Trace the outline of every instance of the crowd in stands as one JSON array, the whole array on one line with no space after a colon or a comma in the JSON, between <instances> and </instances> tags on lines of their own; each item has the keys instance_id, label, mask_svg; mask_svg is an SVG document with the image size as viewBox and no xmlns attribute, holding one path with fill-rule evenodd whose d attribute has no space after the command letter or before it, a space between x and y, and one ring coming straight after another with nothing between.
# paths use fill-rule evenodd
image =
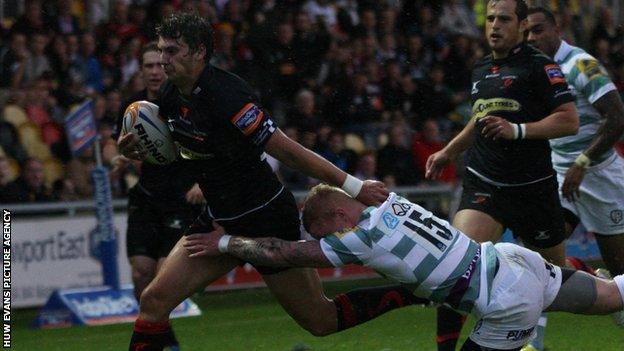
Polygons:
<instances>
[{"instance_id":1,"label":"crowd in stands","mask_svg":"<svg viewBox=\"0 0 624 351\"><path fill-rule=\"evenodd\" d=\"M482 35L486 0L204 0L138 1L24 0L14 16L1 19L0 37L0 203L84 199L94 196L89 173L95 166L92 148L75 158L70 154L63 126L64 118L74 105L92 99L106 165L117 153L115 141L110 138L122 101L144 87L139 75L139 57L141 46L155 39L155 24L174 11L193 11L208 19L214 27L215 53L210 63L240 75L255 88L262 104L290 137L319 153L340 168L362 178L383 180L391 186L432 184L423 179L425 160L459 132L470 117L470 73L473 63L488 52ZM624 28L606 5L608 1L550 0L529 2L554 8L566 40L589 50L606 66L619 89L624 92ZM291 189L306 189L313 180L279 164L276 171ZM112 173L114 196L124 196L133 175ZM462 167L458 165L445 170L441 182L457 184Z\"/></svg>"}]
</instances>

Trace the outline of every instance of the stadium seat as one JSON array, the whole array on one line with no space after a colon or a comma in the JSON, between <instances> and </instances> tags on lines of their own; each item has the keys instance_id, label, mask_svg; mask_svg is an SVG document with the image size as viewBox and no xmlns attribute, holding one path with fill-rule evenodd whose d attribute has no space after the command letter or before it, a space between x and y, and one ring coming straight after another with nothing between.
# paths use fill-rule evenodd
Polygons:
<instances>
[{"instance_id":1,"label":"stadium seat","mask_svg":"<svg viewBox=\"0 0 624 351\"><path fill-rule=\"evenodd\" d=\"M361 154L366 150L366 146L365 143L362 138L357 135L352 133L349 133L345 135L345 147L354 151L359 154Z\"/></svg>"}]
</instances>

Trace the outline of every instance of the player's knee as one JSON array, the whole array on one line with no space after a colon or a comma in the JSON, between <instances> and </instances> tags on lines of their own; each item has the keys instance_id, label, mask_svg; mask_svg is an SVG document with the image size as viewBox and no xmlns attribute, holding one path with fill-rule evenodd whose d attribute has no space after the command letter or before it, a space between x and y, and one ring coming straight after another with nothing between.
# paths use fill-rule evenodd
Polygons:
<instances>
[{"instance_id":1,"label":"player's knee","mask_svg":"<svg viewBox=\"0 0 624 351\"><path fill-rule=\"evenodd\" d=\"M166 300L166 295L163 293L156 287L152 285L148 285L141 294L140 299L140 308L142 313L152 314L165 313L167 312L163 312L166 308L165 302Z\"/></svg>"}]
</instances>

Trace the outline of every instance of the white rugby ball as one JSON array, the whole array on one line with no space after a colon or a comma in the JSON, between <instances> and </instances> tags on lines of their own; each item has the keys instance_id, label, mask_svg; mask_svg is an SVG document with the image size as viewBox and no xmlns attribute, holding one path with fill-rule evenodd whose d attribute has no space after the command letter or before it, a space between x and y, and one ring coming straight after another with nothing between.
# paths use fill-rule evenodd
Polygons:
<instances>
[{"instance_id":1,"label":"white rugby ball","mask_svg":"<svg viewBox=\"0 0 624 351\"><path fill-rule=\"evenodd\" d=\"M178 153L177 147L173 141L168 127L166 123L159 115L159 107L148 101L136 101L128 106L124 114L121 133L124 135L131 132L137 136L139 140L139 150L147 150L147 156L145 161L155 164L162 165L168 164L176 160Z\"/></svg>"}]
</instances>

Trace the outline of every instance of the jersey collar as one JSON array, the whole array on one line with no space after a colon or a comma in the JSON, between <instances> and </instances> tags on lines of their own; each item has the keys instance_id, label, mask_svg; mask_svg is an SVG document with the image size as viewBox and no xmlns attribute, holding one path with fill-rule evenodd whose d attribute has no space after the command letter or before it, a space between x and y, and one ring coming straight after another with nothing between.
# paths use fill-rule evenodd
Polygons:
<instances>
[{"instance_id":1,"label":"jersey collar","mask_svg":"<svg viewBox=\"0 0 624 351\"><path fill-rule=\"evenodd\" d=\"M525 50L527 46L526 42L523 41L511 49L510 50L507 56L499 59L494 59L494 57L492 54L492 59L495 64L499 64L502 63L507 62L520 54L525 51Z\"/></svg>"},{"instance_id":2,"label":"jersey collar","mask_svg":"<svg viewBox=\"0 0 624 351\"><path fill-rule=\"evenodd\" d=\"M213 69L212 65L208 64L207 64L203 70L199 78L195 83L192 92L193 96L199 94L202 90L204 85L210 81L213 75Z\"/></svg>"},{"instance_id":3,"label":"jersey collar","mask_svg":"<svg viewBox=\"0 0 624 351\"><path fill-rule=\"evenodd\" d=\"M559 64L561 64L572 50L574 48L564 40L561 40L561 42L558 50L554 57L554 61Z\"/></svg>"}]
</instances>

